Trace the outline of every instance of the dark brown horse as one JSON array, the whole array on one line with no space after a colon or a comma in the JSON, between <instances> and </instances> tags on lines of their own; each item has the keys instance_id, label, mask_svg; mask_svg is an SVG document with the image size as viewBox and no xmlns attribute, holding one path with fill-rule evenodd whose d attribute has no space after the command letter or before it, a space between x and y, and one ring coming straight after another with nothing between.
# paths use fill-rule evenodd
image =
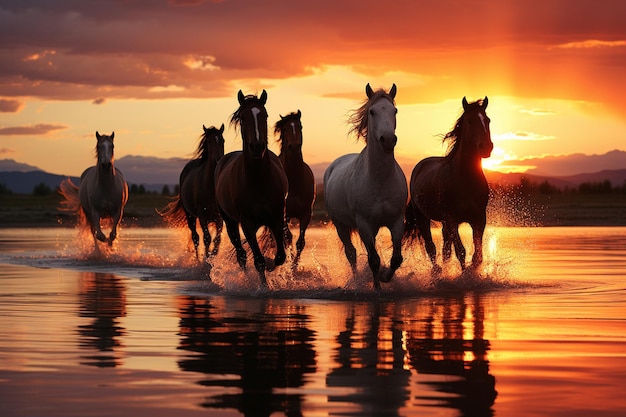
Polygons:
<instances>
[{"instance_id":1,"label":"dark brown horse","mask_svg":"<svg viewBox=\"0 0 626 417\"><path fill-rule=\"evenodd\" d=\"M239 224L253 253L254 263L263 285L267 285L265 274L266 266L265 258L259 247L256 234L260 227L265 226L271 231L276 242L275 266L282 265L286 257L284 245L283 228L285 221L285 202L288 189L288 182L284 170L278 157L268 149L268 129L267 120L268 116L265 106L267 95L265 89L259 98L252 95L244 96L240 89L238 95L239 107L231 117L231 124L240 126L244 150L227 153L218 163L215 174L216 197L220 211L225 222L229 237L236 250L238 263L245 271L247 254L242 245L239 229Z\"/></svg>"},{"instance_id":2,"label":"dark brown horse","mask_svg":"<svg viewBox=\"0 0 626 417\"><path fill-rule=\"evenodd\" d=\"M430 224L431 219L442 223L443 243L443 260L447 261L451 256L451 249L453 244L462 269L465 269L465 250L457 229L461 223L466 222L472 227L474 248L472 267L478 267L483 261L482 245L483 235L486 224L486 211L489 195L489 187L482 168L481 159L490 157L493 146L490 133L490 119L485 113L488 103L488 97L483 99L469 104L464 97L462 103L464 112L456 122L453 129L444 136L444 141L450 141L449 151L445 157L429 157L419 162L413 170L410 182L410 200L406 211L405 242L420 237L424 239L425 247L433 266L433 272L437 273L442 270L436 261L436 249L431 235Z\"/></svg>"},{"instance_id":3,"label":"dark brown horse","mask_svg":"<svg viewBox=\"0 0 626 417\"><path fill-rule=\"evenodd\" d=\"M315 199L315 181L312 169L303 161L302 148L303 140L301 118L301 110L283 116L276 122L274 132L279 135L279 140L281 147L279 158L282 163L289 182L289 188L286 203L286 215L285 234L286 244L291 245L293 236L289 228L290 219L296 218L299 222L299 235L296 245L296 255L293 261L296 266L305 245L305 233L311 219L313 203Z\"/></svg>"},{"instance_id":4,"label":"dark brown horse","mask_svg":"<svg viewBox=\"0 0 626 417\"><path fill-rule=\"evenodd\" d=\"M219 212L215 198L214 172L218 161L224 154L223 123L220 128L213 127L207 128L203 125L203 132L195 153L195 158L187 163L181 172L179 182L180 192L175 198L160 214L176 225L185 220L190 231L193 243L195 247L196 258L198 258L199 236L195 225L199 221L203 234L205 253L205 258L217 255L220 245L223 221ZM215 225L216 231L212 250L210 250L212 239L209 229L210 222Z\"/></svg>"}]
</instances>

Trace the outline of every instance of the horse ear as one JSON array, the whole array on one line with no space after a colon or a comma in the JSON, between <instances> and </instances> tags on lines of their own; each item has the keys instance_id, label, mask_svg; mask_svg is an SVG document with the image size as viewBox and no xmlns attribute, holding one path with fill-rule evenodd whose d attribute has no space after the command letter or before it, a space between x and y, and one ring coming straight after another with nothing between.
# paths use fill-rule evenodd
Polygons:
<instances>
[{"instance_id":1,"label":"horse ear","mask_svg":"<svg viewBox=\"0 0 626 417\"><path fill-rule=\"evenodd\" d=\"M466 97L463 97L462 101L463 109L466 110L468 106L468 103Z\"/></svg>"},{"instance_id":2,"label":"horse ear","mask_svg":"<svg viewBox=\"0 0 626 417\"><path fill-rule=\"evenodd\" d=\"M263 105L265 105L267 100L267 93L265 89L264 89L260 97L260 99Z\"/></svg>"},{"instance_id":3,"label":"horse ear","mask_svg":"<svg viewBox=\"0 0 626 417\"><path fill-rule=\"evenodd\" d=\"M221 135L224 131L224 124L223 122L220 128L220 133Z\"/></svg>"},{"instance_id":4,"label":"horse ear","mask_svg":"<svg viewBox=\"0 0 626 417\"><path fill-rule=\"evenodd\" d=\"M114 130L111 134L110 139L113 140L114 138Z\"/></svg>"},{"instance_id":5,"label":"horse ear","mask_svg":"<svg viewBox=\"0 0 626 417\"><path fill-rule=\"evenodd\" d=\"M394 100L397 92L397 88L395 83L394 83L391 88L389 92L389 96Z\"/></svg>"},{"instance_id":6,"label":"horse ear","mask_svg":"<svg viewBox=\"0 0 626 417\"><path fill-rule=\"evenodd\" d=\"M373 95L373 91L369 83L366 85L366 89L365 89L367 97L369 98Z\"/></svg>"},{"instance_id":7,"label":"horse ear","mask_svg":"<svg viewBox=\"0 0 626 417\"><path fill-rule=\"evenodd\" d=\"M98 131L96 131L96 137L99 141L101 135L100 135Z\"/></svg>"},{"instance_id":8,"label":"horse ear","mask_svg":"<svg viewBox=\"0 0 626 417\"><path fill-rule=\"evenodd\" d=\"M301 118L302 113L301 112L299 108L297 114L299 119L300 118Z\"/></svg>"},{"instance_id":9,"label":"horse ear","mask_svg":"<svg viewBox=\"0 0 626 417\"><path fill-rule=\"evenodd\" d=\"M206 134L208 130L207 128L206 128L204 124L203 125L203 130Z\"/></svg>"},{"instance_id":10,"label":"horse ear","mask_svg":"<svg viewBox=\"0 0 626 417\"><path fill-rule=\"evenodd\" d=\"M239 90L238 95L238 101L240 105L244 105L243 104L245 100L245 97L242 91L243 90Z\"/></svg>"},{"instance_id":11,"label":"horse ear","mask_svg":"<svg viewBox=\"0 0 626 417\"><path fill-rule=\"evenodd\" d=\"M484 110L485 108L486 110L488 103L488 98L486 95L485 97L482 104Z\"/></svg>"}]
</instances>

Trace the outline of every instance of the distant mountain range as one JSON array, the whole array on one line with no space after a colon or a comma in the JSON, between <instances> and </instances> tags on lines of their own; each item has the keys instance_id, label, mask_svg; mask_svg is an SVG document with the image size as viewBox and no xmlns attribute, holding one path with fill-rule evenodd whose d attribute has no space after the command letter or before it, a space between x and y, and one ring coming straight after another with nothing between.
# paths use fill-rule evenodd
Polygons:
<instances>
[{"instance_id":1,"label":"distant mountain range","mask_svg":"<svg viewBox=\"0 0 626 417\"><path fill-rule=\"evenodd\" d=\"M525 173L503 173L492 171L485 171L490 183L499 183L505 185L519 184L521 178L525 177L533 182L539 183L547 180L551 184L558 187L575 187L584 182L598 182L609 180L615 186L623 185L626 181L626 151L615 150L602 155L591 155L575 154L529 159L517 162L521 165L531 165L537 167ZM130 155L116 159L116 165L123 173L129 184L143 185L146 190L160 192L166 184L172 191L177 184L180 172L188 160L183 158L161 158ZM34 187L42 183L54 190L66 176L45 172L37 167L8 159L0 160L0 182L13 192L20 194L31 194ZM330 162L310 164L318 184L323 182L323 174ZM408 178L415 162L399 161ZM76 184L80 181L77 177L71 177Z\"/></svg>"}]
</instances>

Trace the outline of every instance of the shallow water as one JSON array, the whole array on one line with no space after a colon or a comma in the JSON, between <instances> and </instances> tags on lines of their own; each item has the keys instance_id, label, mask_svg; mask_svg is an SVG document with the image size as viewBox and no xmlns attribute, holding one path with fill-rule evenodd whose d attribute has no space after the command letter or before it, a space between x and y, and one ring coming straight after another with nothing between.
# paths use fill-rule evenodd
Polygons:
<instances>
[{"instance_id":1,"label":"shallow water","mask_svg":"<svg viewBox=\"0 0 626 417\"><path fill-rule=\"evenodd\" d=\"M439 280L433 280L422 250L406 251L405 262L395 278L378 293L372 289L364 255L360 255L357 276L352 275L332 228L310 230L300 266L295 271L285 265L268 274L269 290L260 290L251 260L247 274L236 268L227 237L208 279L208 268L195 262L189 252L186 232L166 229L123 229L113 250L94 254L91 241L72 229L1 229L0 239L0 416L118 416L136 415L297 416L626 416L626 396L622 393L626 376L626 228L488 228L485 244L486 262L479 274L465 274L452 262ZM380 244L386 261L391 253L387 244Z\"/></svg>"}]
</instances>

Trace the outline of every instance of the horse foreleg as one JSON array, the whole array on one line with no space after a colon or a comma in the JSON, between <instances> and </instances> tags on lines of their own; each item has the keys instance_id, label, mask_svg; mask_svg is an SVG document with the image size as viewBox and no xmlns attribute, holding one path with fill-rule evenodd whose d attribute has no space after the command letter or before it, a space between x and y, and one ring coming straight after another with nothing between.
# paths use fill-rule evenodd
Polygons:
<instances>
[{"instance_id":1,"label":"horse foreleg","mask_svg":"<svg viewBox=\"0 0 626 417\"><path fill-rule=\"evenodd\" d=\"M370 227L359 227L359 234L363 242L367 252L368 258L368 264L372 272L373 276L373 281L375 289L380 289L380 279L379 275L380 267L380 257L377 252L375 244L376 233L377 231L370 230Z\"/></svg>"},{"instance_id":2,"label":"horse foreleg","mask_svg":"<svg viewBox=\"0 0 626 417\"><path fill-rule=\"evenodd\" d=\"M191 238L194 245L195 251L196 259L199 259L198 249L199 245L199 234L197 233L196 226L196 216L190 213L187 213L186 215L188 227L191 233Z\"/></svg>"},{"instance_id":3,"label":"horse foreleg","mask_svg":"<svg viewBox=\"0 0 626 417\"><path fill-rule=\"evenodd\" d=\"M237 261L241 268L245 271L246 269L246 265L247 255L245 250L242 245L239 230L239 226L238 222L227 217L223 216L229 238L234 247L236 251Z\"/></svg>"},{"instance_id":4,"label":"horse foreleg","mask_svg":"<svg viewBox=\"0 0 626 417\"><path fill-rule=\"evenodd\" d=\"M98 240L102 242L106 242L108 240L104 234L101 229L100 221L101 221L100 215L96 210L92 210L90 216L89 215L90 221L90 225L93 237Z\"/></svg>"},{"instance_id":5,"label":"horse foreleg","mask_svg":"<svg viewBox=\"0 0 626 417\"><path fill-rule=\"evenodd\" d=\"M203 216L204 217L199 217L200 225L203 232L203 240L205 252L205 259L209 257L210 252L209 250L211 243L212 240L208 225L208 220Z\"/></svg>"},{"instance_id":6,"label":"horse foreleg","mask_svg":"<svg viewBox=\"0 0 626 417\"><path fill-rule=\"evenodd\" d=\"M472 259L472 267L476 268L482 264L483 260L483 237L486 221L481 221L478 223L472 225L473 236L474 252Z\"/></svg>"},{"instance_id":7,"label":"horse foreleg","mask_svg":"<svg viewBox=\"0 0 626 417\"><path fill-rule=\"evenodd\" d=\"M112 222L112 228L109 237L108 242L109 246L112 246L113 242L115 239L117 235L117 227L118 227L122 217L122 210L121 210L113 217Z\"/></svg>"},{"instance_id":8,"label":"horse foreleg","mask_svg":"<svg viewBox=\"0 0 626 417\"><path fill-rule=\"evenodd\" d=\"M256 235L257 229L249 225L242 225L243 232L251 249L253 254L254 262L255 267L259 274L262 286L267 286L267 283L265 273L266 268L264 255L261 251L257 241ZM278 242L277 243L277 252L279 247Z\"/></svg>"},{"instance_id":9,"label":"horse foreleg","mask_svg":"<svg viewBox=\"0 0 626 417\"><path fill-rule=\"evenodd\" d=\"M270 229L276 241L276 253L274 261L274 266L279 266L285 263L286 257L284 237L282 233L283 232L282 228L285 223L283 222L281 223L277 223L273 226Z\"/></svg>"},{"instance_id":10,"label":"horse foreleg","mask_svg":"<svg viewBox=\"0 0 626 417\"><path fill-rule=\"evenodd\" d=\"M220 245L221 243L221 238L223 227L223 221L220 217L215 221L216 233L215 237L213 240L213 248L211 252L211 256L216 256L218 254Z\"/></svg>"},{"instance_id":11,"label":"horse foreleg","mask_svg":"<svg viewBox=\"0 0 626 417\"><path fill-rule=\"evenodd\" d=\"M442 259L444 263L448 262L451 257L452 251L452 238L449 223L444 221L442 224L442 236L443 240L442 251Z\"/></svg>"},{"instance_id":12,"label":"horse foreleg","mask_svg":"<svg viewBox=\"0 0 626 417\"><path fill-rule=\"evenodd\" d=\"M351 229L343 225L339 224L335 224L336 229L339 237L344 247L345 255L352 269L353 273L357 272L356 271L356 249L353 244L351 240Z\"/></svg>"},{"instance_id":13,"label":"horse foreleg","mask_svg":"<svg viewBox=\"0 0 626 417\"><path fill-rule=\"evenodd\" d=\"M294 260L294 265L298 264L301 254L305 246L305 237L306 231L310 222L310 214L307 216L305 216L299 219L299 235L298 239L296 243L296 256Z\"/></svg>"},{"instance_id":14,"label":"horse foreleg","mask_svg":"<svg viewBox=\"0 0 626 417\"><path fill-rule=\"evenodd\" d=\"M389 228L391 233L393 249L392 256L390 262L390 266L386 273L381 277L381 282L390 282L394 275L396 270L399 268L403 261L403 257L401 252L402 244L402 239L404 232L404 223L401 216L399 221L398 221Z\"/></svg>"},{"instance_id":15,"label":"horse foreleg","mask_svg":"<svg viewBox=\"0 0 626 417\"><path fill-rule=\"evenodd\" d=\"M456 255L462 269L463 271L466 267L465 261L466 257L466 251L459 234L458 227L459 227L458 223L451 226L450 232L451 238L454 245Z\"/></svg>"},{"instance_id":16,"label":"horse foreleg","mask_svg":"<svg viewBox=\"0 0 626 417\"><path fill-rule=\"evenodd\" d=\"M435 275L441 273L441 267L437 263L436 247L433 241L432 234L430 227L430 220L423 215L418 221L418 229L420 235L424 241L424 246L432 265L432 273Z\"/></svg>"}]
</instances>

